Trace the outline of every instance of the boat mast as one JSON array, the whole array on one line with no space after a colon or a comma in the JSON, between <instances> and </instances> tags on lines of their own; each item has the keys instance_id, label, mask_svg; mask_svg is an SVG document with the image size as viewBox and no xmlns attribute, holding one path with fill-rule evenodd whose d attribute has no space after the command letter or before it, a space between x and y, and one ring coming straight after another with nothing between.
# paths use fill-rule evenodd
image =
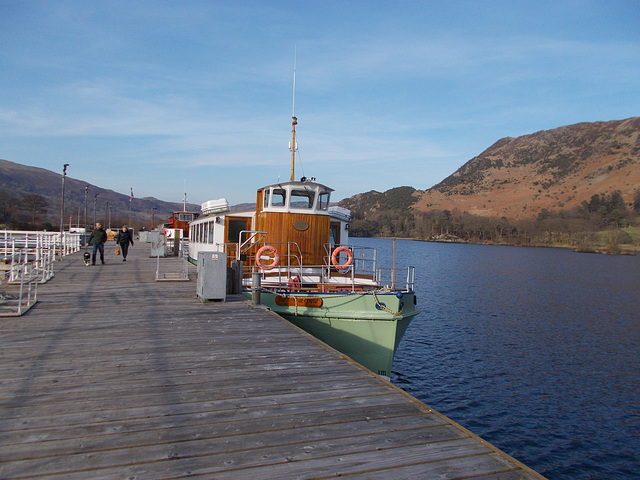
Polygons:
<instances>
[{"instance_id":1,"label":"boat mast","mask_svg":"<svg viewBox=\"0 0 640 480\"><path fill-rule=\"evenodd\" d=\"M295 127L297 124L297 119L295 116L295 77L296 57L295 48L294 51L294 60L293 83L293 92L292 123L292 138L290 147L291 153L291 182L295 181L295 175L294 170L296 146L295 139Z\"/></svg>"},{"instance_id":2,"label":"boat mast","mask_svg":"<svg viewBox=\"0 0 640 480\"><path fill-rule=\"evenodd\" d=\"M184 179L184 189L185 191L183 199L183 212L186 212L187 195L186 190L186 179Z\"/></svg>"}]
</instances>

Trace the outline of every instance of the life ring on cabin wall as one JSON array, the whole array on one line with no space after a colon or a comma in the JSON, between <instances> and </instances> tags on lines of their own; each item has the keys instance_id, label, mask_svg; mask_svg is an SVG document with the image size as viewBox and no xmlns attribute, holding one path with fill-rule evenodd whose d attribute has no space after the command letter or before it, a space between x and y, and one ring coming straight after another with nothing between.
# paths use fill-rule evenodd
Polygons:
<instances>
[{"instance_id":1,"label":"life ring on cabin wall","mask_svg":"<svg viewBox=\"0 0 640 480\"><path fill-rule=\"evenodd\" d=\"M353 253L347 246L341 246L336 248L333 252L331 256L331 262L338 270L342 270L348 268L352 264L353 260ZM338 259L340 252L345 252L347 255L347 261L343 264L340 263Z\"/></svg>"},{"instance_id":2,"label":"life ring on cabin wall","mask_svg":"<svg viewBox=\"0 0 640 480\"><path fill-rule=\"evenodd\" d=\"M269 245L265 245L259 249L256 253L255 258L256 263L261 269L269 270L275 267L279 264L280 258L278 251L275 247ZM263 258L263 254L268 251L274 255L272 263L268 265L264 263L263 259L267 259L271 257Z\"/></svg>"},{"instance_id":3,"label":"life ring on cabin wall","mask_svg":"<svg viewBox=\"0 0 640 480\"><path fill-rule=\"evenodd\" d=\"M294 276L289 278L287 283L290 291L294 292L299 290L301 286L301 284L300 279L296 276Z\"/></svg>"}]
</instances>

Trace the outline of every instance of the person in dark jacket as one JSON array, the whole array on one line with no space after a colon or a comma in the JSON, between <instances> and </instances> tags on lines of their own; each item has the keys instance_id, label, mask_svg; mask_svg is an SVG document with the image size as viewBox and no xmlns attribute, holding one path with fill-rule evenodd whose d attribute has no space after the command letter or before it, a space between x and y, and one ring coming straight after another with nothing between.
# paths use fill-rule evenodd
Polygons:
<instances>
[{"instance_id":1,"label":"person in dark jacket","mask_svg":"<svg viewBox=\"0 0 640 480\"><path fill-rule=\"evenodd\" d=\"M104 244L107 239L107 233L102 227L100 223L96 223L95 228L90 235L88 242L89 244L93 244L92 261L92 265L95 265L96 261L96 254L99 250L101 263L105 265L104 256Z\"/></svg>"},{"instance_id":2,"label":"person in dark jacket","mask_svg":"<svg viewBox=\"0 0 640 480\"><path fill-rule=\"evenodd\" d=\"M129 244L134 245L133 237L131 232L125 224L117 234L115 239L120 248L120 251L123 257L123 261L126 262L126 259L128 251Z\"/></svg>"}]
</instances>

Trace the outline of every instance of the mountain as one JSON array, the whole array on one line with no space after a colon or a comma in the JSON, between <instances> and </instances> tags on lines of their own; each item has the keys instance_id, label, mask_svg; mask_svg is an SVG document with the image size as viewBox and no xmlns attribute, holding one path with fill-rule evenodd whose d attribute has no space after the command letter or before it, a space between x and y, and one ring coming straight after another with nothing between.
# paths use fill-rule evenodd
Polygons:
<instances>
[{"instance_id":1,"label":"mountain","mask_svg":"<svg viewBox=\"0 0 640 480\"><path fill-rule=\"evenodd\" d=\"M104 221L108 201L111 211L112 226L128 221L130 204L133 225L136 229L142 226L148 229L151 225L152 208L155 208L154 217L155 223L167 222L172 212L183 210L183 204L163 201L152 197L136 198L129 204L130 195L122 194L90 184L67 176L65 180L65 204L64 223L68 223L71 216L73 226L77 223L79 214L81 225L84 221L85 201L85 187L88 186L87 205L87 219L89 224L93 224L94 210L98 221ZM37 194L42 196L48 204L42 220L51 222L55 226L59 226L62 186L62 175L45 169L27 166L0 159L0 191L3 203L10 199L16 208L20 208L20 199L27 194ZM187 209L191 211L200 211L199 205L187 204Z\"/></svg>"},{"instance_id":2,"label":"mountain","mask_svg":"<svg viewBox=\"0 0 640 480\"><path fill-rule=\"evenodd\" d=\"M415 211L456 210L486 217L505 217L513 220L537 217L543 211L569 210L579 206L594 195L609 194L619 190L625 201L630 205L636 191L640 191L640 117L625 120L577 124L539 132L515 138L506 137L498 141L435 186L421 193L412 207Z\"/></svg>"}]
</instances>

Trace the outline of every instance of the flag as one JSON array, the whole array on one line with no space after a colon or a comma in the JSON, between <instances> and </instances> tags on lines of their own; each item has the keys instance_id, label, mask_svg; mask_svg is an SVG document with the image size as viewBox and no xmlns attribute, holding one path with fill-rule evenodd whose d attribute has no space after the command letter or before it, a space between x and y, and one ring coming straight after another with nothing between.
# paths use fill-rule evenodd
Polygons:
<instances>
[{"instance_id":1,"label":"flag","mask_svg":"<svg viewBox=\"0 0 640 480\"><path fill-rule=\"evenodd\" d=\"M132 188L131 189L131 193L129 201L131 202L134 198L134 196Z\"/></svg>"}]
</instances>

